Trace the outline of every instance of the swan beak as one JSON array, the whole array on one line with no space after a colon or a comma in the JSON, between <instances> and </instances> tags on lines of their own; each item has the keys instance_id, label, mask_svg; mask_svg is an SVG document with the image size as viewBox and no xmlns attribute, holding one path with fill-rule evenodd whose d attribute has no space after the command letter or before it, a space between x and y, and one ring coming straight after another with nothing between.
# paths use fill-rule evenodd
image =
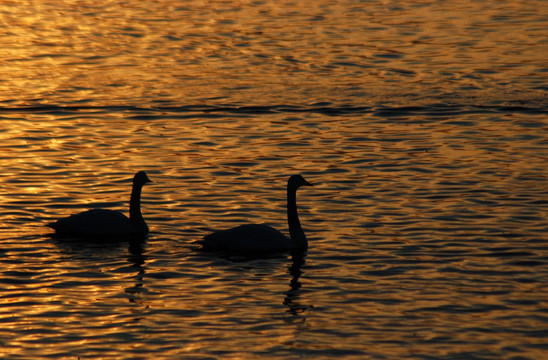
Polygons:
<instances>
[{"instance_id":1,"label":"swan beak","mask_svg":"<svg viewBox=\"0 0 548 360\"><path fill-rule=\"evenodd\" d=\"M307 186L312 186L314 185L309 182L305 180L305 181L304 185Z\"/></svg>"},{"instance_id":2,"label":"swan beak","mask_svg":"<svg viewBox=\"0 0 548 360\"><path fill-rule=\"evenodd\" d=\"M145 181L147 182L145 183L150 183L154 182L147 177Z\"/></svg>"}]
</instances>

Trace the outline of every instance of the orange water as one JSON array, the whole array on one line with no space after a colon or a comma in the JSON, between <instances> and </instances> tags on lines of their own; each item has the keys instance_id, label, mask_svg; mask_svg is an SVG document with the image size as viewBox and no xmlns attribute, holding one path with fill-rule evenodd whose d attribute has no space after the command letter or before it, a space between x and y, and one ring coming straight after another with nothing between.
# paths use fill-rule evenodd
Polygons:
<instances>
[{"instance_id":1,"label":"orange water","mask_svg":"<svg viewBox=\"0 0 548 360\"><path fill-rule=\"evenodd\" d=\"M546 24L548 13L543 1L506 2L498 1L433 2L355 1L334 2L318 1L306 3L257 1L226 2L197 0L181 3L165 0L138 2L101 1L23 1L0 4L4 30L0 72L0 100L7 103L88 104L127 105L221 103L249 105L295 104L299 105L322 101L360 104L396 102L416 103L474 101L480 104L493 100L545 100L548 45L546 41Z\"/></svg>"},{"instance_id":2,"label":"orange water","mask_svg":"<svg viewBox=\"0 0 548 360\"><path fill-rule=\"evenodd\" d=\"M18 359L85 359L264 358L479 359L544 358L548 352L548 182L547 15L543 2L337 2L318 1L309 3L190 1L104 2L22 1L0 4L3 49L0 60L0 357ZM211 231L248 222L267 223L285 232L285 186L288 175L301 172L315 187L298 190L299 214L310 244L304 260L286 254L242 261L199 252L192 243ZM72 243L50 238L46 222L96 206L127 212L131 180L137 170L145 170L154 182L143 189L142 210L151 231L144 243Z\"/></svg>"}]
</instances>

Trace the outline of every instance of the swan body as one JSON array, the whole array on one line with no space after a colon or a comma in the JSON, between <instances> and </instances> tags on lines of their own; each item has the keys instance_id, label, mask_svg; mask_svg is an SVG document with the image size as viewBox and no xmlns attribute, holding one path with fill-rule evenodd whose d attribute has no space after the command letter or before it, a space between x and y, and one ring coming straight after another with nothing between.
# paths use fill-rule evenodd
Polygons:
<instances>
[{"instance_id":1,"label":"swan body","mask_svg":"<svg viewBox=\"0 0 548 360\"><path fill-rule=\"evenodd\" d=\"M287 213L290 238L279 231L270 226L261 224L248 224L235 227L230 229L217 231L205 236L201 241L202 249L206 251L216 251L228 253L244 253L248 254L267 253L271 253L294 250L306 251L308 243L299 221L296 204L296 192L299 187L304 186L313 186L300 175L294 175L289 178L287 186Z\"/></svg>"},{"instance_id":2,"label":"swan body","mask_svg":"<svg viewBox=\"0 0 548 360\"><path fill-rule=\"evenodd\" d=\"M142 186L151 181L143 170L134 175L130 204L129 218L120 212L106 209L95 209L76 214L60 219L53 223L48 224L49 227L53 228L58 235L92 237L144 235L148 232L148 227L140 211L140 199Z\"/></svg>"}]
</instances>

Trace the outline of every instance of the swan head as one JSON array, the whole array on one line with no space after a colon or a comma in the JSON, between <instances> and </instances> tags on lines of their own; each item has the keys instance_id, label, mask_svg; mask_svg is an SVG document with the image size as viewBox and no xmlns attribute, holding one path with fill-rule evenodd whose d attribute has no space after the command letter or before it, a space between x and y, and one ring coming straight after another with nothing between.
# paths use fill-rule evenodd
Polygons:
<instances>
[{"instance_id":1,"label":"swan head","mask_svg":"<svg viewBox=\"0 0 548 360\"><path fill-rule=\"evenodd\" d=\"M305 180L303 176L299 174L296 175L292 175L289 179L288 182L288 186L291 186L295 188L296 189L302 186L314 186L306 180Z\"/></svg>"},{"instance_id":2,"label":"swan head","mask_svg":"<svg viewBox=\"0 0 548 360\"><path fill-rule=\"evenodd\" d=\"M133 184L135 185L139 185L141 186L147 183L152 182L147 176L145 171L140 171L136 173L133 179Z\"/></svg>"}]
</instances>

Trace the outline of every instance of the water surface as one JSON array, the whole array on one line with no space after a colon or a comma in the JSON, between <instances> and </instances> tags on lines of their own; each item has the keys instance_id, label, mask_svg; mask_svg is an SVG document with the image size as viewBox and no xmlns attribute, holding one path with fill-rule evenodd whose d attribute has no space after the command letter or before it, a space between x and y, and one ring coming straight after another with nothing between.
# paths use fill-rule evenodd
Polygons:
<instances>
[{"instance_id":1,"label":"water surface","mask_svg":"<svg viewBox=\"0 0 548 360\"><path fill-rule=\"evenodd\" d=\"M0 357L22 359L130 358L135 359L226 358L517 359L542 359L548 352L548 170L548 102L546 96L547 15L541 2L469 2L458 5L443 1L430 4L355 1L302 3L189 1L179 4L165 1L101 3L51 1L6 3L0 6L6 32L3 37L8 49L0 55L0 165L2 169L0 201ZM194 242L210 231L249 222L266 223L285 231L285 185L289 174L302 173L315 187L298 190L300 219L310 241L308 253L303 256L278 255L242 261L197 251ZM143 189L142 210L152 232L143 242L74 243L51 238L46 222L97 206L127 211L132 175L144 169L154 182Z\"/></svg>"}]
</instances>

